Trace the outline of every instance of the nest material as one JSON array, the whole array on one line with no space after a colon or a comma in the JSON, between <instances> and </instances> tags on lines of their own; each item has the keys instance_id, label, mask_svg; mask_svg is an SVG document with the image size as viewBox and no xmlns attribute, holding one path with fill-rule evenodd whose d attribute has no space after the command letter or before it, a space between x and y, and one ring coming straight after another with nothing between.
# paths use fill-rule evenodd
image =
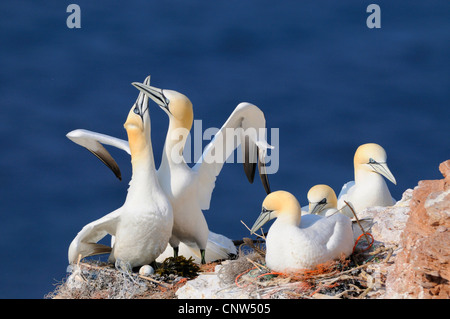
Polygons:
<instances>
[{"instance_id":1,"label":"nest material","mask_svg":"<svg viewBox=\"0 0 450 319\"><path fill-rule=\"evenodd\" d=\"M186 277L190 279L197 277L201 267L194 263L192 256L187 259L183 256L178 256L176 257L169 257L165 259L160 267L156 271L157 274L162 275L167 275L174 274L178 276Z\"/></svg>"},{"instance_id":2,"label":"nest material","mask_svg":"<svg viewBox=\"0 0 450 319\"><path fill-rule=\"evenodd\" d=\"M287 273L273 272L264 265L264 251L263 242L244 239L244 243L240 246L238 258L223 265L218 274L222 282L227 285L234 284L238 287L248 292L250 298L365 298L370 293L375 293L384 287L384 276L380 268L381 264L386 264L394 250L381 245L369 251L364 248L356 250L349 258L342 258L321 264L314 269L308 269Z\"/></svg>"},{"instance_id":3,"label":"nest material","mask_svg":"<svg viewBox=\"0 0 450 319\"><path fill-rule=\"evenodd\" d=\"M363 240L356 248L355 252L347 259L343 258L318 265L315 269L285 273L273 272L265 266L265 237L260 240L252 240L248 238L243 238L236 259L223 262L219 270L214 273L213 269L219 263L214 263L203 265L199 268L191 259L169 257L156 270L156 274L149 276L143 276L112 265L91 260L70 265L70 274L45 298L83 299L139 299L143 298L152 299L169 299L176 298L176 292L187 280L196 277L199 271L217 274L222 284L246 291L250 298L365 298L374 296L384 289L384 268L387 264L395 247L386 248L380 243L368 248Z\"/></svg>"},{"instance_id":4,"label":"nest material","mask_svg":"<svg viewBox=\"0 0 450 319\"><path fill-rule=\"evenodd\" d=\"M52 292L45 296L45 298L55 299L171 299L176 298L175 292L185 283L187 279L171 272L158 268L161 274L157 274L150 276L144 276L118 268L113 267L111 264L104 263L93 260L90 260L69 266L68 272L71 272L62 282L57 284L56 289ZM186 261L182 267L186 269Z\"/></svg>"}]
</instances>

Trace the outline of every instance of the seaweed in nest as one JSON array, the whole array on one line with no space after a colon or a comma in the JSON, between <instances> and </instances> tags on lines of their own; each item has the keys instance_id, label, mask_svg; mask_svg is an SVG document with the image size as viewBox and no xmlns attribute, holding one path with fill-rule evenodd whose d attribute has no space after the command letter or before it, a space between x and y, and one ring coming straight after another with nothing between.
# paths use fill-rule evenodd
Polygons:
<instances>
[{"instance_id":1,"label":"seaweed in nest","mask_svg":"<svg viewBox=\"0 0 450 319\"><path fill-rule=\"evenodd\" d=\"M169 257L164 260L159 268L155 272L160 275L168 275L173 274L191 279L197 276L200 269L198 265L194 261L192 257L190 257L187 259L183 256L178 256L176 257Z\"/></svg>"}]
</instances>

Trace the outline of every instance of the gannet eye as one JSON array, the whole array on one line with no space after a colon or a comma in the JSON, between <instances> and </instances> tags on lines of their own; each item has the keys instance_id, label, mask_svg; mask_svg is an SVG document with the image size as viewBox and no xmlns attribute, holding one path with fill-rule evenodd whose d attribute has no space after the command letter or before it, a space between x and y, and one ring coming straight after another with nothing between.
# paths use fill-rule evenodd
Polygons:
<instances>
[{"instance_id":1,"label":"gannet eye","mask_svg":"<svg viewBox=\"0 0 450 319\"><path fill-rule=\"evenodd\" d=\"M138 107L136 106L133 111L134 111L135 114L140 115L140 112Z\"/></svg>"},{"instance_id":2,"label":"gannet eye","mask_svg":"<svg viewBox=\"0 0 450 319\"><path fill-rule=\"evenodd\" d=\"M164 101L167 107L169 105L170 101L164 94L164 90L161 90L162 96L164 99Z\"/></svg>"},{"instance_id":3,"label":"gannet eye","mask_svg":"<svg viewBox=\"0 0 450 319\"><path fill-rule=\"evenodd\" d=\"M375 164L376 162L374 159L370 158L369 161L370 164Z\"/></svg>"},{"instance_id":4,"label":"gannet eye","mask_svg":"<svg viewBox=\"0 0 450 319\"><path fill-rule=\"evenodd\" d=\"M262 212L265 213L269 213L273 211L274 210L270 210L266 209L263 205L262 210Z\"/></svg>"},{"instance_id":5,"label":"gannet eye","mask_svg":"<svg viewBox=\"0 0 450 319\"><path fill-rule=\"evenodd\" d=\"M317 204L323 205L321 204L326 204L327 203L326 198L324 198Z\"/></svg>"}]
</instances>

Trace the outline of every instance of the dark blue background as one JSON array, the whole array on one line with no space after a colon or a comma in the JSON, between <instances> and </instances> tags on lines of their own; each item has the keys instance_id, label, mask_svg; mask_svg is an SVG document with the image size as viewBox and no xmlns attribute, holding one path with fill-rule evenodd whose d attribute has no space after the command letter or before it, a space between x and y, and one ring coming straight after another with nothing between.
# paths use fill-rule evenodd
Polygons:
<instances>
[{"instance_id":1,"label":"dark blue background","mask_svg":"<svg viewBox=\"0 0 450 319\"><path fill-rule=\"evenodd\" d=\"M123 122L138 93L130 84L151 74L153 86L177 90L187 95L194 104L195 119L203 119L203 129L221 126L238 103L244 100L256 104L265 112L268 127L280 129L280 164L278 173L270 177L272 188L290 190L305 206L307 189L318 183L330 184L338 193L343 183L353 179L353 154L358 145L368 142L377 142L387 150L389 166L399 183L388 185L396 199L420 180L441 178L437 165L450 157L449 110L450 2L444 1L377 1L381 8L381 29L368 29L366 23L368 1L257 1L253 0L199 1L75 1L81 8L81 29L67 29L66 24L68 1L7 1L0 3L0 181L0 298L43 298L66 274L68 246L78 231L86 224L121 206L125 198L131 172L130 157L122 151L110 149L122 169L123 181L119 182L107 168L86 151L69 141L64 134L81 127L126 139ZM258 179L252 186L247 182L240 163L225 166L217 182L210 209L205 214L212 230L236 239L250 235L239 220L251 225L259 213L265 193ZM153 145L158 166L168 122L167 116L154 104L151 108Z\"/></svg>"}]
</instances>

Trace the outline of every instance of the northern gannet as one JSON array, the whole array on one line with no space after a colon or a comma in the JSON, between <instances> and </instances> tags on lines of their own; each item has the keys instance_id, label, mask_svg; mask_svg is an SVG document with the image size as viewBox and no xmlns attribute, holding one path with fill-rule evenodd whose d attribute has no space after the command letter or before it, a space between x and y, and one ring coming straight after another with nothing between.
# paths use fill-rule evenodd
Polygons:
<instances>
[{"instance_id":1,"label":"northern gannet","mask_svg":"<svg viewBox=\"0 0 450 319\"><path fill-rule=\"evenodd\" d=\"M201 164L204 158L208 159L208 154L217 153L215 149L223 145L217 143L225 139L226 129L239 127L250 128L265 127L264 114L255 106L248 103L240 103L213 140L206 148L200 161L191 169L181 163L181 171L185 172L192 182L190 188L199 202L193 205L200 206L195 211L201 213L196 215L200 222L203 236L208 229L202 213L201 209L208 209L210 200L215 184L216 177L220 172L224 162L235 148L235 146L226 149L224 160L215 162L205 161ZM107 135L85 130L79 129L66 134L69 139L87 149L95 155L113 171L120 180L120 170L117 164L102 144L114 146L123 150L130 154L130 150L127 141ZM207 235L206 252L199 255L197 243L188 236L189 240L181 241L179 248L179 253L187 257L194 257L195 262L200 260L204 262L227 258L229 254L236 254L236 248L230 239L222 235L209 231ZM250 160L250 153L257 152L259 157L258 168L266 192L271 192L267 177L264 173L264 150L272 147L256 136L253 143L245 143L244 160L244 169L248 179L252 183L256 164ZM167 248L156 260L160 261L169 255L169 244ZM167 183L166 174L158 173L159 180ZM191 225L194 220L188 219L191 232L196 230ZM252 137L241 135L242 139L252 140ZM199 190L195 191L195 186L201 186ZM180 196L188 193L180 192ZM161 167L157 172L162 172ZM184 140L181 147L184 147ZM181 196L180 201L184 200ZM182 227L186 229L181 222Z\"/></svg>"},{"instance_id":2,"label":"northern gannet","mask_svg":"<svg viewBox=\"0 0 450 319\"><path fill-rule=\"evenodd\" d=\"M117 178L121 179L120 169L115 160L105 148L103 144L116 147L130 154L130 148L127 141L108 135L82 129L77 129L68 133L67 136L73 142L84 147L92 153L114 172ZM209 231L208 236L208 241L206 245L206 257L205 261L208 262L226 258L231 254L236 254L236 248L232 240L222 235ZM201 263L201 257L198 253L196 244L186 243L181 242L179 248L179 254L187 257L193 257L194 262ZM173 251L168 243L167 248L155 261L161 262L168 257L173 256Z\"/></svg>"},{"instance_id":3,"label":"northern gannet","mask_svg":"<svg viewBox=\"0 0 450 319\"><path fill-rule=\"evenodd\" d=\"M368 207L379 206L391 206L395 204L395 200L393 199L385 182L383 176L396 185L395 178L390 171L386 162L387 156L385 150L380 145L373 143L369 143L359 146L354 155L354 176L355 180L347 183L343 186L338 197L338 209L342 209L347 215L352 214L350 210L346 205L344 200L351 204L356 213Z\"/></svg>"},{"instance_id":4,"label":"northern gannet","mask_svg":"<svg viewBox=\"0 0 450 319\"><path fill-rule=\"evenodd\" d=\"M301 208L296 198L287 191L278 191L268 195L262 204L262 211L252 228L252 234L270 220L277 218L269 230L266 239L266 263L268 267L276 271L291 271L306 268L312 268L318 264L337 258L343 254L347 256L351 254L353 247L353 239L350 219L342 214L337 214L327 217L310 214L301 216Z\"/></svg>"},{"instance_id":5,"label":"northern gannet","mask_svg":"<svg viewBox=\"0 0 450 319\"><path fill-rule=\"evenodd\" d=\"M75 263L80 255L81 258L92 255L110 253L108 261L113 263L117 261L125 262L131 268L151 263L162 253L167 246L172 231L173 219L172 207L166 195L160 186L156 173L150 134L150 118L148 108L148 98L143 94L139 94L138 98L130 110L124 126L127 132L129 143L129 151L131 155L132 175L126 199L123 206L99 219L84 226L71 243L69 247L68 255L69 263ZM109 167L115 167L112 158L105 157L104 149L101 145L81 138L81 142L91 151L104 161ZM108 234L114 236L114 243L113 248L96 243ZM149 84L149 77L144 81Z\"/></svg>"},{"instance_id":6,"label":"northern gannet","mask_svg":"<svg viewBox=\"0 0 450 319\"><path fill-rule=\"evenodd\" d=\"M249 181L253 182L256 163L256 154L258 158L258 170L266 192L270 193L268 181L264 168L264 155L267 148L273 148L265 141L265 133L261 136L260 128L265 130L265 120L263 112L253 104L247 103L240 103L233 112L222 127L206 147L199 161L191 169L186 163L182 156L187 136L192 126L193 120L193 109L191 101L184 95L172 90L164 90L139 83L132 84L153 99L166 113L169 117L169 126L166 138L161 164L158 170L158 176L162 187L172 203L174 214L174 225L171 238L169 242L174 250L174 255L178 255L178 247L181 241L190 247L197 246L201 255L201 262L205 264L205 251L208 239L208 226L202 211L209 209L210 202L216 179L220 172L225 162L235 149L241 144L243 149L244 160L244 169ZM230 147L227 138L227 134L233 134L238 131L238 142ZM254 161L249 161L251 156ZM235 131L230 133L230 129Z\"/></svg>"},{"instance_id":7,"label":"northern gannet","mask_svg":"<svg viewBox=\"0 0 450 319\"><path fill-rule=\"evenodd\" d=\"M107 135L83 129L77 129L68 133L67 136L70 140L79 145L84 147L92 153L114 172L117 178L121 179L120 169L115 160L105 148L102 144L113 146L131 154L128 141L122 139ZM208 237L208 241L206 246L205 261L208 262L226 258L231 254L236 254L236 249L232 240L220 234L209 231ZM181 242L179 246L179 254L185 256L186 258L193 257L194 262L201 263L201 256L198 254L196 245L191 243L185 243ZM155 261L162 262L165 258L173 256L173 251L168 243L166 249ZM112 244L115 238L112 238Z\"/></svg>"},{"instance_id":8,"label":"northern gannet","mask_svg":"<svg viewBox=\"0 0 450 319\"><path fill-rule=\"evenodd\" d=\"M354 243L351 226L351 220L343 214L335 214L329 217L323 217L312 214L302 215L300 205L296 198L290 193L285 191L276 191L266 197L262 205L262 211L251 230L252 234L271 219L277 218L270 228L266 237L266 254L265 258L267 267L275 271L284 272L289 272L301 269L312 269L317 265L338 258L342 255L347 256L352 253ZM304 218L309 220L302 222Z\"/></svg>"},{"instance_id":9,"label":"northern gannet","mask_svg":"<svg viewBox=\"0 0 450 319\"><path fill-rule=\"evenodd\" d=\"M316 214L322 216L329 216L333 214L337 211L337 197L334 191L330 186L323 184L319 184L310 188L307 194L307 198L309 203L308 210L309 214ZM348 216L349 218L354 217L352 216Z\"/></svg>"},{"instance_id":10,"label":"northern gannet","mask_svg":"<svg viewBox=\"0 0 450 319\"><path fill-rule=\"evenodd\" d=\"M307 212L310 214L315 214L320 216L327 217L331 216L337 213L341 213L349 217L352 221L352 226L354 241L363 233L360 226L365 230L365 232L369 231L373 224L373 219L368 217L356 220L355 216L353 214L350 209L344 210L345 209L337 210L337 197L335 192L330 186L323 184L319 184L310 188L307 195L308 200L309 204ZM301 209L305 210L304 208Z\"/></svg>"}]
</instances>

